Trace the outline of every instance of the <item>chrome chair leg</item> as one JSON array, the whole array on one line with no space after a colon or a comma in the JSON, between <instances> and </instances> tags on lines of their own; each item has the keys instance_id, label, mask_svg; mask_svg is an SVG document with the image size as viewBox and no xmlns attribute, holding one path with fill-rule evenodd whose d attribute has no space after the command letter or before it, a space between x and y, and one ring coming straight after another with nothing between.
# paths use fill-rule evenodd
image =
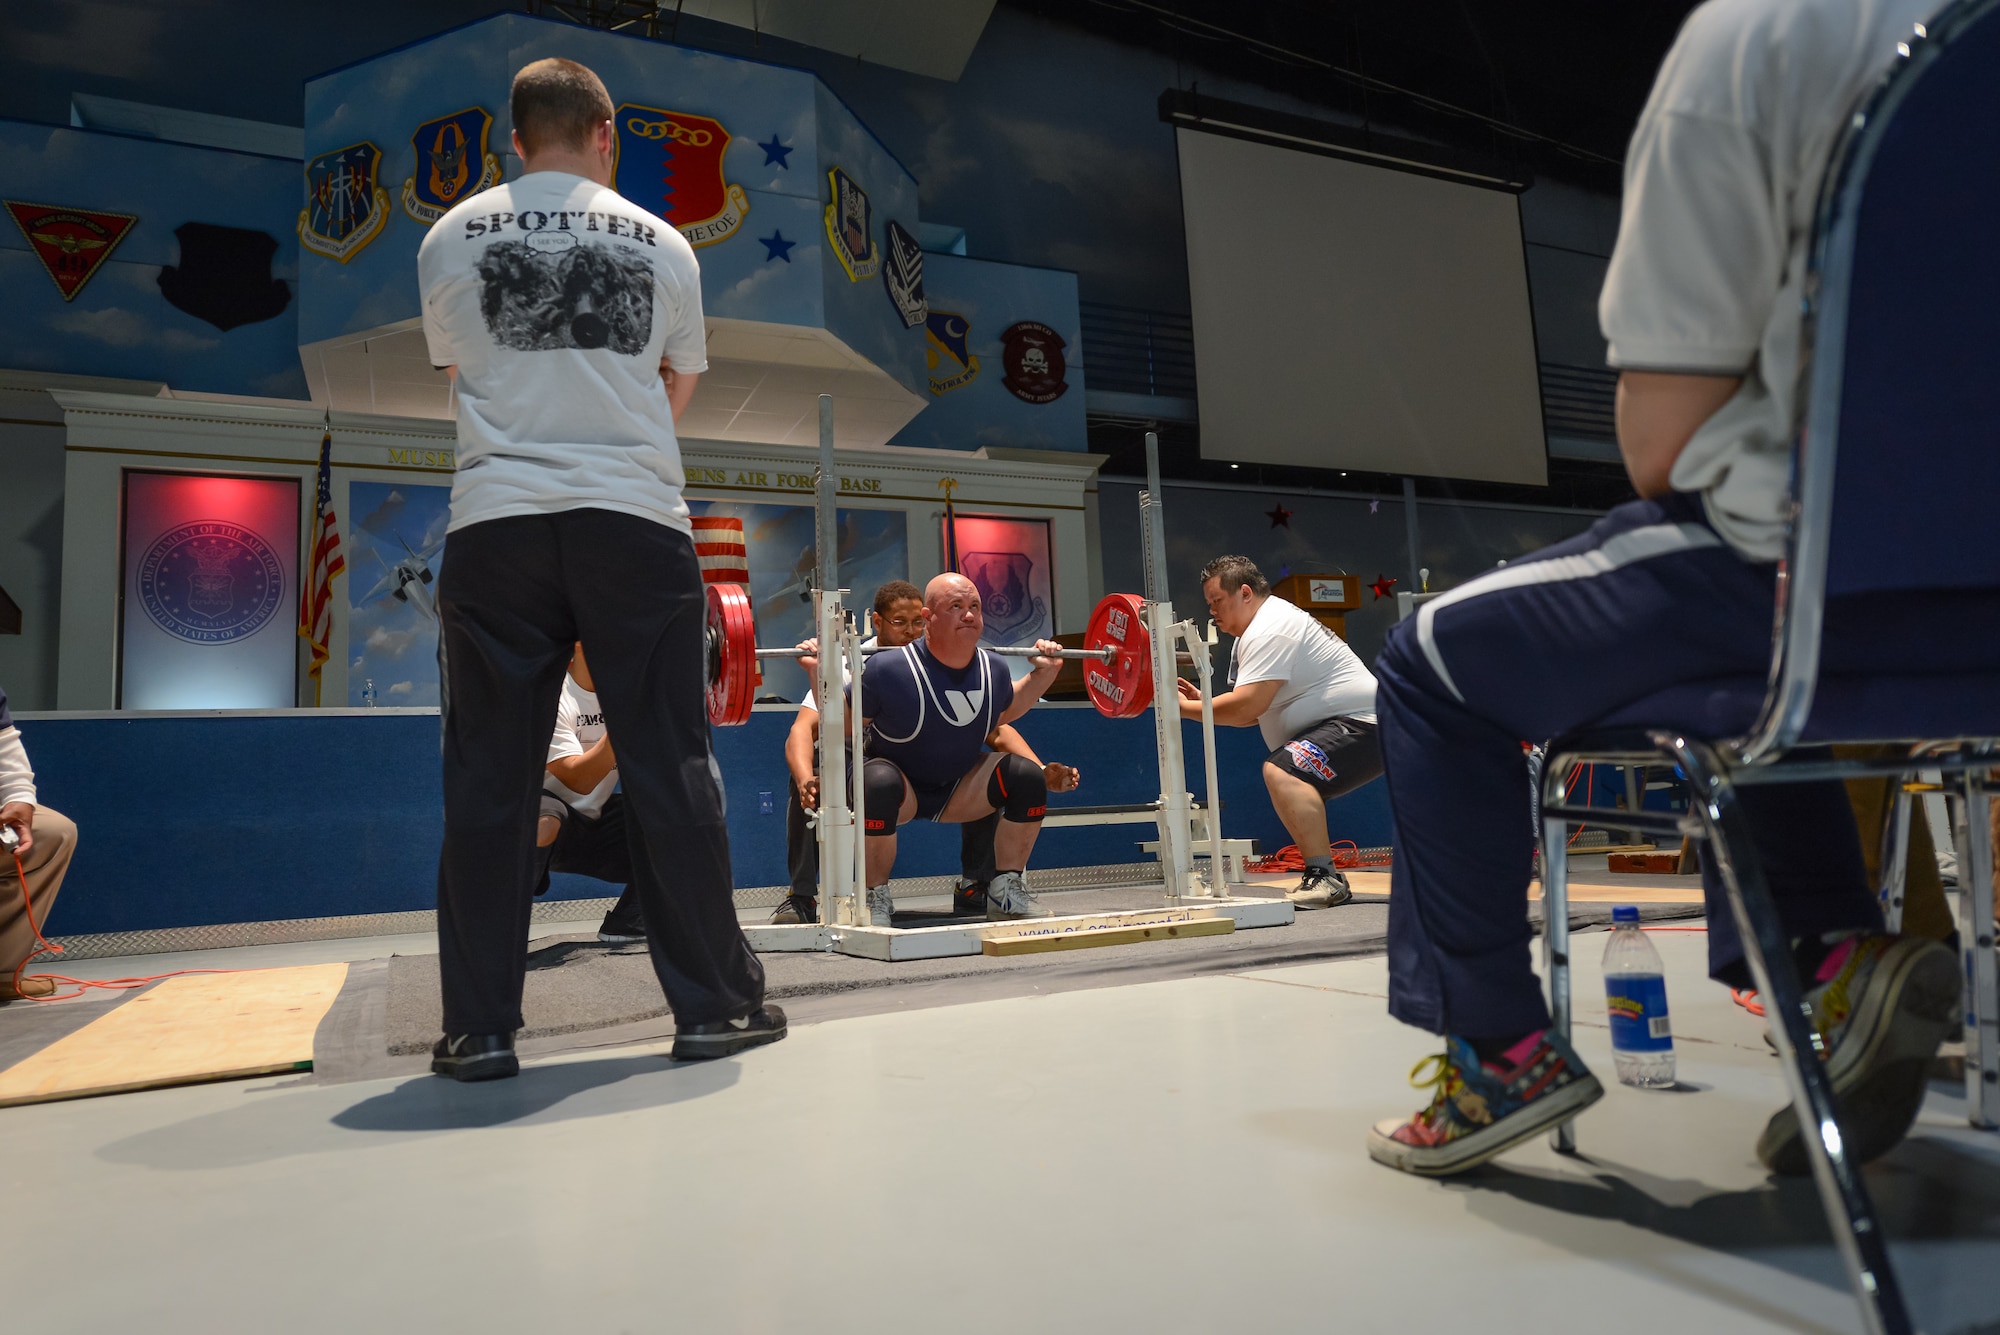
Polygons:
<instances>
[{"instance_id":1,"label":"chrome chair leg","mask_svg":"<svg viewBox=\"0 0 2000 1335\"><path fill-rule=\"evenodd\" d=\"M1873 1335L1908 1335L1912 1331L1879 1222L1858 1168L1846 1155L1830 1083L1791 954L1791 945L1776 911L1725 765L1707 744L1663 732L1654 739L1677 758L1693 787L1692 809L1708 830L1708 854L1715 858L1744 947L1746 959L1763 1002L1801 1127L1818 1129L1805 1137L1824 1210L1867 1330Z\"/></svg>"},{"instance_id":2,"label":"chrome chair leg","mask_svg":"<svg viewBox=\"0 0 2000 1335\"><path fill-rule=\"evenodd\" d=\"M1540 822L1544 970L1548 986L1552 1028L1567 1042L1572 1033L1572 1008L1566 859L1567 823L1563 817L1547 817ZM1549 1145L1559 1153L1574 1153L1576 1146L1574 1118L1561 1123L1550 1132ZM1530 758L1531 789L1538 814L1543 807L1543 755L1538 749Z\"/></svg>"},{"instance_id":3,"label":"chrome chair leg","mask_svg":"<svg viewBox=\"0 0 2000 1335\"><path fill-rule=\"evenodd\" d=\"M2000 997L1996 997L1995 908L1993 881L1994 852L1984 772L1974 770L1962 775L1954 798L1962 805L1963 820L1955 821L1959 872L1959 937L1962 944L1965 984L1965 1072L1968 1121L1976 1128L2000 1127Z\"/></svg>"},{"instance_id":4,"label":"chrome chair leg","mask_svg":"<svg viewBox=\"0 0 2000 1335\"><path fill-rule=\"evenodd\" d=\"M1905 776L1897 776L1893 781L1893 798L1886 814L1880 857L1878 897L1882 910L1886 931L1893 934L1901 931L1907 882L1907 871L1913 803L1911 794L1905 785Z\"/></svg>"}]
</instances>

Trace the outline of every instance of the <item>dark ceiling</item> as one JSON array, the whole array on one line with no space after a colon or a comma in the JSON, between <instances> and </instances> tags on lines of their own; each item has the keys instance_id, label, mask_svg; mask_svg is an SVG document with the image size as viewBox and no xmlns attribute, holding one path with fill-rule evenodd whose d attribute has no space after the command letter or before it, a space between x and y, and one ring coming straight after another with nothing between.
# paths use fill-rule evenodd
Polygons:
<instances>
[{"instance_id":1,"label":"dark ceiling","mask_svg":"<svg viewBox=\"0 0 2000 1335\"><path fill-rule=\"evenodd\" d=\"M1661 61L1692 4L1685 0L1518 0L1505 4L1477 4L1470 0L1121 0L1002 0L1013 7L1169 55L1185 64L1191 82L1198 68L1265 86L1370 122L1522 162L1532 170L1615 192L1627 140Z\"/></svg>"}]
</instances>

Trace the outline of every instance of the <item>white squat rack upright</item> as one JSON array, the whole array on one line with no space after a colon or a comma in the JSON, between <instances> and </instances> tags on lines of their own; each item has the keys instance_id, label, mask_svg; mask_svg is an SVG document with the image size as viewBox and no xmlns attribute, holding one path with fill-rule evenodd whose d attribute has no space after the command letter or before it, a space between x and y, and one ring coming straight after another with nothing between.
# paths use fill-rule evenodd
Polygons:
<instances>
[{"instance_id":1,"label":"white squat rack upright","mask_svg":"<svg viewBox=\"0 0 2000 1335\"><path fill-rule=\"evenodd\" d=\"M863 767L848 761L863 751L861 711L848 705L849 679L857 701L865 664L860 626L844 610L837 560L838 473L834 462L832 397L819 396L819 457L815 489L817 561L813 603L820 646L838 646L818 659L816 693L820 716L818 841L822 923L746 926L748 942L758 951L826 951L886 961L987 953L1000 954L1201 935L1292 923L1296 913L1284 899L1244 899L1229 895L1224 863L1244 845L1223 839L1214 798L1218 791L1212 692L1211 646L1190 620L1176 620L1169 597L1156 435L1147 435L1148 489L1140 495L1146 583L1142 614L1151 643L1156 754L1162 782L1158 801L1136 808L1099 808L1068 815L1053 807L1045 824L1100 824L1150 820L1158 825L1164 903L1158 907L995 922L973 919L933 927L872 927L866 909ZM1187 790L1176 663L1180 651L1189 654L1199 678L1207 802L1197 804ZM1193 869L1197 839L1208 859L1206 876Z\"/></svg>"}]
</instances>

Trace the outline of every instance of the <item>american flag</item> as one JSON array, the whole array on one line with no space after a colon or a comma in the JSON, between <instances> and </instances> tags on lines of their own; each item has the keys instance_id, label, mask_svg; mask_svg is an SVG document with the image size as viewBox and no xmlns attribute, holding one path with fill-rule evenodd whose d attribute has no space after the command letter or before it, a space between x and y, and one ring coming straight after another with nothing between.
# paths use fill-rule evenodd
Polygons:
<instances>
[{"instance_id":1,"label":"american flag","mask_svg":"<svg viewBox=\"0 0 2000 1335\"><path fill-rule=\"evenodd\" d=\"M302 591L298 634L310 643L312 656L309 673L314 683L316 707L319 703L323 667L329 657L332 581L345 570L336 518L332 504L330 474L330 423L321 442L317 473L308 576Z\"/></svg>"}]
</instances>

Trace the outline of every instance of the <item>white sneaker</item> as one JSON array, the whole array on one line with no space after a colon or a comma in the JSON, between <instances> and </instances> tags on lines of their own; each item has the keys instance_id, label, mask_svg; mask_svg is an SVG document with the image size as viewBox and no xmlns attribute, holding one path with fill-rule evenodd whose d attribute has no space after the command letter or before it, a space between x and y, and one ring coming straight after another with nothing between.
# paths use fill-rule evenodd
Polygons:
<instances>
[{"instance_id":1,"label":"white sneaker","mask_svg":"<svg viewBox=\"0 0 2000 1335\"><path fill-rule=\"evenodd\" d=\"M878 927L892 927L893 897L887 884L866 889L866 900L871 925Z\"/></svg>"},{"instance_id":2,"label":"white sneaker","mask_svg":"<svg viewBox=\"0 0 2000 1335\"><path fill-rule=\"evenodd\" d=\"M1352 900L1352 892L1344 876L1337 871L1329 871L1314 867L1307 867L1298 886L1287 892L1284 898L1297 909L1316 909L1337 906Z\"/></svg>"},{"instance_id":3,"label":"white sneaker","mask_svg":"<svg viewBox=\"0 0 2000 1335\"><path fill-rule=\"evenodd\" d=\"M1002 919L1019 919L1049 916L1049 911L1029 894L1023 875L1017 872L1001 872L987 886L987 916L989 920Z\"/></svg>"}]
</instances>

